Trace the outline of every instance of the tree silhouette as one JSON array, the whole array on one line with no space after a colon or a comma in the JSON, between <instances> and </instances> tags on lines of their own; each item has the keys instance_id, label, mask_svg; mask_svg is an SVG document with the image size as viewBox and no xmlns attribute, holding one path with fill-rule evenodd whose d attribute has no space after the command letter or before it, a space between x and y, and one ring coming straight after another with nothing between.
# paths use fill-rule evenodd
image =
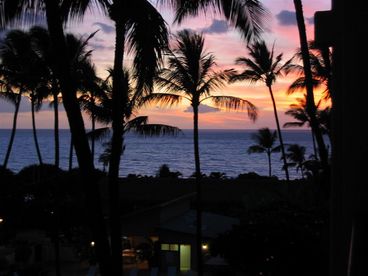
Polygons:
<instances>
[{"instance_id":1,"label":"tree silhouette","mask_svg":"<svg viewBox=\"0 0 368 276\"><path fill-rule=\"evenodd\" d=\"M304 175L305 160L306 162L305 156L306 148L297 144L293 144L288 146L286 156L289 161L287 166L292 167L296 167L297 172L300 170L303 180L304 178L305 173Z\"/></svg>"},{"instance_id":2,"label":"tree silhouette","mask_svg":"<svg viewBox=\"0 0 368 276\"><path fill-rule=\"evenodd\" d=\"M323 94L323 99L328 101L331 97L331 81L332 77L331 66L332 53L328 50L326 55L325 50L317 49L313 41L308 44L309 48L309 55L311 68L313 88L324 87ZM297 78L289 87L287 93L292 94L297 91L304 90L306 89L306 79L304 75L304 70L303 66L300 66L297 70L303 73L303 75ZM298 51L296 55L298 59L303 60L303 56L301 51Z\"/></svg>"},{"instance_id":3,"label":"tree silhouette","mask_svg":"<svg viewBox=\"0 0 368 276\"><path fill-rule=\"evenodd\" d=\"M289 106L289 110L286 111L285 114L290 116L294 118L296 121L291 122L287 122L282 126L286 128L293 127L302 127L306 125L310 128L310 119L309 115L306 110L306 97L304 98L298 98L296 99L297 103L296 104L292 104ZM314 156L317 160L318 159L317 148L315 140L315 136L312 129L311 129L313 148L314 152Z\"/></svg>"},{"instance_id":4,"label":"tree silhouette","mask_svg":"<svg viewBox=\"0 0 368 276\"><path fill-rule=\"evenodd\" d=\"M20 104L22 97L25 93L29 94L31 100L32 114L32 122L35 144L38 157L40 164L42 164L42 159L37 139L35 124L35 119L34 115L36 102L40 103L41 95L39 89L43 84L42 80L43 80L45 69L33 48L31 38L28 32L17 30L11 30L5 37L3 42L0 46L0 53L1 67L0 72L3 84L6 88L6 93L2 95L15 104L15 110L13 122L13 126L9 143L4 162L4 167L7 166L11 151L15 135L17 119ZM14 94L13 90L18 90L17 95Z\"/></svg>"},{"instance_id":5,"label":"tree silhouette","mask_svg":"<svg viewBox=\"0 0 368 276\"><path fill-rule=\"evenodd\" d=\"M317 117L317 108L314 100L313 83L313 79L307 38L305 25L304 18L302 2L301 0L294 0L294 5L296 13L297 24L299 33L300 43L300 48L302 56L305 81L306 88L307 102L307 112L311 120L311 127L316 139L318 146L319 155L323 169L327 170L328 166L328 155L326 147L318 124Z\"/></svg>"},{"instance_id":6,"label":"tree silhouette","mask_svg":"<svg viewBox=\"0 0 368 276\"><path fill-rule=\"evenodd\" d=\"M276 131L272 131L268 128L262 128L257 131L258 132L251 135L252 140L257 143L253 145L251 145L248 149L248 154L257 153L266 153L268 158L269 172L269 177L273 176L272 175L271 160L271 155L273 152L277 152L281 151L279 146L275 147L275 143L277 139L277 133Z\"/></svg>"},{"instance_id":7,"label":"tree silhouette","mask_svg":"<svg viewBox=\"0 0 368 276\"><path fill-rule=\"evenodd\" d=\"M111 275L109 262L110 250L103 218L100 206L100 195L98 194L97 177L95 177L93 162L87 139L82 116L76 97L76 88L74 87L71 75L69 60L65 58L68 52L63 26L64 22L69 19L68 15L72 15L76 13L85 11L89 5L83 1L63 1L47 0L39 1L33 0L25 2L18 0L4 0L0 2L0 29L15 23L21 24L40 16L45 15L50 36L54 61L63 99L63 102L67 116L80 168L86 182L85 189L87 204L90 208L89 219L96 243L97 255L99 261L101 274L104 275Z\"/></svg>"},{"instance_id":8,"label":"tree silhouette","mask_svg":"<svg viewBox=\"0 0 368 276\"><path fill-rule=\"evenodd\" d=\"M198 123L199 107L202 102L206 101L210 101L217 107L224 108L231 110L247 109L249 118L255 120L257 116L257 112L255 106L247 100L231 96L215 96L211 95L212 91L217 90L225 86L233 72L232 70L228 70L216 72L212 70L215 66L215 56L204 51L204 40L203 36L188 30L184 30L179 32L176 38L176 47L169 53L168 60L168 67L163 69L160 74L156 79L157 86L165 92L153 93L144 98L146 103L159 103L160 105L167 106L177 103L184 99L189 101L193 109L193 132L195 171L197 185L197 242L198 268L200 274L202 262L201 258L202 252L201 237L202 221L201 208L202 197L201 184L200 180L201 176L198 129Z\"/></svg>"},{"instance_id":9,"label":"tree silhouette","mask_svg":"<svg viewBox=\"0 0 368 276\"><path fill-rule=\"evenodd\" d=\"M245 67L244 71L231 77L231 82L240 81L244 81L251 83L263 82L267 87L271 97L276 125L281 148L282 156L285 168L286 179L289 180L289 175L286 163L284 144L282 135L273 92L272 87L278 77L289 72L295 66L291 64L291 59L283 64L281 63L282 59L282 53L274 57L274 45L270 51L264 41L258 41L247 47L249 51L250 58L244 57L239 57L236 61L236 63Z\"/></svg>"}]
</instances>

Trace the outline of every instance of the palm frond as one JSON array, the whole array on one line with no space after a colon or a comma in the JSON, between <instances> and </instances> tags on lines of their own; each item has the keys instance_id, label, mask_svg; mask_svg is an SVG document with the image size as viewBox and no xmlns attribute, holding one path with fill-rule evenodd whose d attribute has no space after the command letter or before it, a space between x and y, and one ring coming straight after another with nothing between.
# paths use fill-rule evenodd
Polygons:
<instances>
[{"instance_id":1,"label":"palm frond","mask_svg":"<svg viewBox=\"0 0 368 276\"><path fill-rule=\"evenodd\" d=\"M160 124L145 124L139 126L135 128L132 128L131 131L134 131L136 134L141 135L145 137L162 136L177 136L181 131L179 128L168 125Z\"/></svg>"},{"instance_id":2,"label":"palm frond","mask_svg":"<svg viewBox=\"0 0 368 276\"><path fill-rule=\"evenodd\" d=\"M262 79L262 77L265 73L265 72L260 66L260 64L257 64L256 61L249 58L244 57L240 57L235 60L235 64L245 66L246 70L244 72L248 71L252 71L255 73L252 73L259 76L259 79Z\"/></svg>"},{"instance_id":3,"label":"palm frond","mask_svg":"<svg viewBox=\"0 0 368 276\"><path fill-rule=\"evenodd\" d=\"M303 76L304 77L300 77L293 82L289 87L286 93L288 94L286 95L290 95L301 90L305 89L306 85L305 81L305 77ZM312 81L313 87L316 88L320 86L321 84L320 80L313 78Z\"/></svg>"},{"instance_id":4,"label":"palm frond","mask_svg":"<svg viewBox=\"0 0 368 276\"><path fill-rule=\"evenodd\" d=\"M253 121L257 120L258 113L257 108L250 102L246 100L237 97L229 96L210 96L209 98L213 103L216 107L225 108L228 110L242 110L246 109L247 111L248 117Z\"/></svg>"},{"instance_id":5,"label":"palm frond","mask_svg":"<svg viewBox=\"0 0 368 276\"><path fill-rule=\"evenodd\" d=\"M87 11L94 12L98 11L97 12L104 15L107 15L109 7L111 6L108 0L77 0L79 1L71 0L62 0L60 5L61 13L64 17L64 21L73 20L81 21L83 17L86 13Z\"/></svg>"},{"instance_id":6,"label":"palm frond","mask_svg":"<svg viewBox=\"0 0 368 276\"><path fill-rule=\"evenodd\" d=\"M93 130L95 131L90 131L86 134L88 139L90 140L94 139L95 140L102 141L107 137L109 136L111 131L110 127L102 127L104 128L100 128Z\"/></svg>"},{"instance_id":7,"label":"palm frond","mask_svg":"<svg viewBox=\"0 0 368 276\"><path fill-rule=\"evenodd\" d=\"M263 147L259 145L253 145L249 147L247 151L248 154L257 153L262 153L266 151L266 148Z\"/></svg>"},{"instance_id":8,"label":"palm frond","mask_svg":"<svg viewBox=\"0 0 368 276\"><path fill-rule=\"evenodd\" d=\"M32 25L36 24L45 17L44 6L44 2L37 0L2 0L0 3L0 29L7 27Z\"/></svg>"},{"instance_id":9,"label":"palm frond","mask_svg":"<svg viewBox=\"0 0 368 276\"><path fill-rule=\"evenodd\" d=\"M211 12L215 14L223 15L227 19L228 23L240 31L245 40L248 41L259 38L264 28L264 24L267 20L269 16L268 12L259 0L250 0L246 1L240 0L200 0L196 1L188 0L183 0L179 1L173 0L159 0L160 3L168 5L174 8L175 12L175 22L180 23L189 16L196 16L201 13L206 13Z\"/></svg>"},{"instance_id":10,"label":"palm frond","mask_svg":"<svg viewBox=\"0 0 368 276\"><path fill-rule=\"evenodd\" d=\"M198 86L198 94L200 95L204 95L208 96L212 90L213 91L214 91L225 86L229 80L234 74L234 70L226 70L224 71L216 72L209 76L207 80L205 80L201 81L201 84L199 88Z\"/></svg>"},{"instance_id":11,"label":"palm frond","mask_svg":"<svg viewBox=\"0 0 368 276\"><path fill-rule=\"evenodd\" d=\"M143 105L147 105L155 103L161 106L165 107L169 107L180 103L182 99L182 96L174 94L164 93L153 93L151 94L146 96L142 98L141 104Z\"/></svg>"},{"instance_id":12,"label":"palm frond","mask_svg":"<svg viewBox=\"0 0 368 276\"><path fill-rule=\"evenodd\" d=\"M3 91L5 92L0 92L0 99L1 99L5 101L14 105L16 104L19 98L19 94L13 92L7 91Z\"/></svg>"},{"instance_id":13,"label":"palm frond","mask_svg":"<svg viewBox=\"0 0 368 276\"><path fill-rule=\"evenodd\" d=\"M127 36L128 48L130 52L134 52L134 58L133 62L135 74L135 78L137 82L136 89L146 95L152 91L153 87L153 80L157 73L163 58L163 53L168 47L168 33L167 24L155 7L148 1L141 1L130 1L126 4L129 8L131 13L126 25L128 32Z\"/></svg>"},{"instance_id":14,"label":"palm frond","mask_svg":"<svg viewBox=\"0 0 368 276\"><path fill-rule=\"evenodd\" d=\"M185 91L186 88L176 82L177 79L181 77L175 74L176 72L173 71L167 74L162 73L161 76L159 76L155 78L156 84L157 85L159 89L165 89L165 91L173 93L180 93L184 91Z\"/></svg>"},{"instance_id":15,"label":"palm frond","mask_svg":"<svg viewBox=\"0 0 368 276\"><path fill-rule=\"evenodd\" d=\"M304 126L306 122L288 122L283 125L284 128L301 127Z\"/></svg>"},{"instance_id":16,"label":"palm frond","mask_svg":"<svg viewBox=\"0 0 368 276\"><path fill-rule=\"evenodd\" d=\"M142 125L146 125L148 122L148 116L139 116L135 118L134 118L127 122L125 127L125 131L128 132L133 129L136 129L142 126Z\"/></svg>"}]
</instances>

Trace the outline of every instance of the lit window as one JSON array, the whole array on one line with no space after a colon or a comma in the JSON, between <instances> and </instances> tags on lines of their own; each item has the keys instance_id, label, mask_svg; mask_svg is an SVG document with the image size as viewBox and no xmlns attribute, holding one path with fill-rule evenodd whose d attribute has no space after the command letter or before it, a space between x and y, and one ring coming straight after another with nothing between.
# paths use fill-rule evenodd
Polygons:
<instances>
[{"instance_id":1,"label":"lit window","mask_svg":"<svg viewBox=\"0 0 368 276\"><path fill-rule=\"evenodd\" d=\"M161 250L166 250L164 251L170 250L170 248L169 244L161 244Z\"/></svg>"},{"instance_id":2,"label":"lit window","mask_svg":"<svg viewBox=\"0 0 368 276\"><path fill-rule=\"evenodd\" d=\"M173 251L178 251L179 249L178 244L170 244L170 250Z\"/></svg>"},{"instance_id":3,"label":"lit window","mask_svg":"<svg viewBox=\"0 0 368 276\"><path fill-rule=\"evenodd\" d=\"M161 244L161 250L166 251L178 251L179 249L179 248L178 244Z\"/></svg>"}]
</instances>

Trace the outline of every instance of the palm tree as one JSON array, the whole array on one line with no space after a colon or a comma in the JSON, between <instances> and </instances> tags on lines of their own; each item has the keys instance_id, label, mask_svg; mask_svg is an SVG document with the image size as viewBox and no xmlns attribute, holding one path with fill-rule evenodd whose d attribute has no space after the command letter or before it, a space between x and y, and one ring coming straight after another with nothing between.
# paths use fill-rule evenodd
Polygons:
<instances>
[{"instance_id":1,"label":"palm tree","mask_svg":"<svg viewBox=\"0 0 368 276\"><path fill-rule=\"evenodd\" d=\"M288 164L289 167L296 167L296 171L298 172L300 170L303 180L304 178L304 166L306 161L305 156L306 148L297 144L293 144L288 147L286 156L289 161Z\"/></svg>"},{"instance_id":2,"label":"palm tree","mask_svg":"<svg viewBox=\"0 0 368 276\"><path fill-rule=\"evenodd\" d=\"M306 110L306 98L298 98L295 100L299 103L293 104L291 104L289 110L286 111L285 114L291 116L297 121L289 122L286 123L282 126L286 128L293 127L302 127L306 125L310 128L310 118ZM311 131L313 144L314 156L317 160L318 159L317 148L313 131Z\"/></svg>"},{"instance_id":3,"label":"palm tree","mask_svg":"<svg viewBox=\"0 0 368 276\"><path fill-rule=\"evenodd\" d=\"M15 105L15 110L12 131L3 166L6 167L9 159L16 131L17 118L22 97L23 94L28 91L33 95L42 78L42 67L37 56L33 50L29 33L18 30L13 30L7 34L3 42L0 46L1 73L3 81L7 83L8 91L7 95L9 100L11 100ZM36 147L40 163L42 164L42 161L37 141L37 137L35 136ZM15 98L14 92L9 92L15 89L19 90ZM32 122L34 126L34 117L32 117ZM32 103L32 108L33 110L34 105ZM34 116L34 111L31 115Z\"/></svg>"},{"instance_id":4,"label":"palm tree","mask_svg":"<svg viewBox=\"0 0 368 276\"><path fill-rule=\"evenodd\" d=\"M33 90L29 93L29 97L31 102L31 110L32 126L32 130L36 149L37 157L38 155L39 164L41 165L43 164L42 157L39 145L37 134L36 123L35 116L35 112L40 110L42 105L42 102L43 98L47 95L44 95L37 93Z\"/></svg>"},{"instance_id":5,"label":"palm tree","mask_svg":"<svg viewBox=\"0 0 368 276\"><path fill-rule=\"evenodd\" d=\"M306 31L304 19L302 1L300 0L294 0L294 3L299 34L300 42L300 47L302 56L304 73L306 89L307 99L307 111L311 120L311 127L316 139L318 146L319 155L323 169L327 172L328 164L328 155L321 131L320 130L317 119L317 108L314 100L313 85L313 77L311 67L310 57L309 52Z\"/></svg>"},{"instance_id":6,"label":"palm tree","mask_svg":"<svg viewBox=\"0 0 368 276\"><path fill-rule=\"evenodd\" d=\"M73 85L71 76L69 60L65 58L68 52L63 27L63 20L67 20L67 13L79 12L89 6L83 1L63 1L47 0L39 1L33 0L25 2L18 0L4 0L0 2L0 29L12 23L22 23L24 19L35 18L45 13L50 36L57 75L59 81L64 105L68 119L81 172L88 185L85 185L86 199L91 212L88 212L91 216L89 220L93 229L96 242L96 249L102 275L111 275L109 261L109 242L105 231L104 220L100 206L100 197L94 170L93 162L87 139L82 116L76 97L76 89ZM106 1L101 1L102 4Z\"/></svg>"},{"instance_id":7,"label":"palm tree","mask_svg":"<svg viewBox=\"0 0 368 276\"><path fill-rule=\"evenodd\" d=\"M331 97L331 81L332 77L331 66L331 62L332 54L328 49L326 55L325 50L323 50L316 48L314 42L309 42L309 54L312 76L313 88L324 87L323 96L323 100L329 100ZM300 68L295 67L304 74L298 78L289 86L287 93L290 95L297 91L304 90L306 89L306 80L303 66L298 67ZM300 50L296 55L302 61L302 53ZM318 105L316 107L318 110Z\"/></svg>"},{"instance_id":8,"label":"palm tree","mask_svg":"<svg viewBox=\"0 0 368 276\"><path fill-rule=\"evenodd\" d=\"M159 13L148 0L126 1L112 0L112 3L108 7L109 15L115 24L115 47L113 72L112 103L112 127L113 131L111 143L111 156L108 175L109 179L110 201L111 205L110 210L111 248L114 275L122 275L121 236L119 206L119 185L118 181L120 160L123 142L123 135L124 131L121 123L128 100L128 92L123 82L124 76L123 67L125 48L134 54L133 66L137 81L137 89L143 93L151 92L153 85L153 78L157 71L162 58L162 52L167 48L168 40L168 33L166 23Z\"/></svg>"},{"instance_id":9,"label":"palm tree","mask_svg":"<svg viewBox=\"0 0 368 276\"><path fill-rule=\"evenodd\" d=\"M2 90L1 88L0 98L14 105L15 107L13 118L12 128L9 143L3 164L3 167L6 168L7 166L11 151L15 136L16 131L18 114L21 100L21 94L20 96L18 91L18 93L13 92L11 88L7 87L9 85L2 84Z\"/></svg>"},{"instance_id":10,"label":"palm tree","mask_svg":"<svg viewBox=\"0 0 368 276\"><path fill-rule=\"evenodd\" d=\"M214 72L215 56L204 51L204 39L201 34L197 34L188 30L184 30L178 33L176 40L176 48L168 54L168 68L163 69L160 74L156 79L157 87L165 91L160 93L153 93L145 98L146 103L155 102L164 105L171 105L177 103L183 99L188 100L193 108L193 131L195 171L197 185L197 253L198 259L198 274L202 273L202 262L201 258L202 252L201 239L201 223L202 219L201 214L201 204L202 200L200 179L202 175L200 165L198 130L198 125L199 105L205 101L210 101L216 106L234 110L247 108L249 118L256 120L257 112L255 106L247 100L231 96L212 96L211 91L224 87L233 72L232 70Z\"/></svg>"},{"instance_id":11,"label":"palm tree","mask_svg":"<svg viewBox=\"0 0 368 276\"><path fill-rule=\"evenodd\" d=\"M53 52L51 45L51 42L48 30L42 27L34 26L29 31L31 37L34 50L42 61L44 66L47 68L47 75L44 80L49 83L43 87L46 91L42 92L45 94L50 94L53 98L50 104L54 110L54 162L56 167L59 167L60 162L59 129L59 104L61 101L61 97L59 97L60 91L60 86L57 77L55 73L56 68L54 63Z\"/></svg>"},{"instance_id":12,"label":"palm tree","mask_svg":"<svg viewBox=\"0 0 368 276\"><path fill-rule=\"evenodd\" d=\"M123 82L126 90L128 91L128 100L125 109L125 113L122 117L121 122L124 135L131 132L145 137L171 135L175 136L180 132L179 128L173 126L161 124L150 124L148 121L148 116L136 115L144 104L145 99L138 89L134 88L132 83L135 82L133 75L125 68ZM113 107L112 93L113 87L108 83L109 77L106 82L99 84L98 101L92 102L85 102L84 110L97 121L105 125L108 125L112 123L112 105ZM111 129L110 127L101 127L103 128L94 129L89 132L89 137L92 141L93 138L98 139L104 139L109 133ZM105 143L107 149L106 154L110 154L111 158L111 142L109 143ZM123 143L123 149L126 147ZM110 74L113 71L109 70Z\"/></svg>"},{"instance_id":13,"label":"palm tree","mask_svg":"<svg viewBox=\"0 0 368 276\"><path fill-rule=\"evenodd\" d=\"M269 172L269 177L273 176L272 175L271 162L271 154L274 152L278 152L280 151L280 147L275 147L275 143L277 139L277 133L276 131L272 131L268 128L262 128L258 130L258 132L251 135L252 140L257 144L251 145L248 149L248 154L257 153L266 153L268 158Z\"/></svg>"},{"instance_id":14,"label":"palm tree","mask_svg":"<svg viewBox=\"0 0 368 276\"><path fill-rule=\"evenodd\" d=\"M231 77L231 82L240 81L245 81L251 83L263 82L267 87L271 97L276 125L281 148L282 156L285 168L286 179L289 180L289 173L286 165L287 161L286 161L284 145L275 101L272 86L278 77L289 72L294 67L291 64L291 59L281 65L282 53L274 57L274 46L270 51L264 41L258 41L247 47L251 58L243 57L239 57L236 61L236 63L245 67L244 71Z\"/></svg>"}]
</instances>

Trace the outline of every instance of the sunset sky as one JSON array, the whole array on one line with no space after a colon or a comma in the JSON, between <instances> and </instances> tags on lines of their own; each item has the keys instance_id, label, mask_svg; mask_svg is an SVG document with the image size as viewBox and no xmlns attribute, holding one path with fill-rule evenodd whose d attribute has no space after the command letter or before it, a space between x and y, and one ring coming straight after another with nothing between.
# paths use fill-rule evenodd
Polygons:
<instances>
[{"instance_id":1,"label":"sunset sky","mask_svg":"<svg viewBox=\"0 0 368 276\"><path fill-rule=\"evenodd\" d=\"M244 98L250 101L259 108L259 118L255 123L251 123L244 112L224 112L209 106L203 106L200 112L200 127L208 129L254 129L265 127L275 128L275 125L270 97L264 85L250 86L244 83L236 83L212 94L221 95L230 95ZM209 15L190 19L179 26L172 24L172 13L164 8L159 8L168 24L172 33L185 28L205 33L206 49L216 56L219 68L236 68L233 61L238 57L247 55L246 46L238 33L226 24L221 17L214 18ZM270 46L275 42L275 50L276 54L283 52L285 61L293 56L299 44L293 4L292 0L263 0L264 5L270 10L271 15L268 25L268 31L264 33L264 37ZM97 67L99 76L106 77L106 68L113 65L114 28L112 22L100 15L91 13L87 15L82 23L75 23L68 27L68 31L85 36L95 31L100 30L91 41L90 46L93 50L93 61ZM151 123L161 123L174 125L184 129L192 128L192 113L184 101L181 105L168 109L164 109L154 106L148 109L143 109L140 114L149 115ZM302 94L286 96L285 92L288 86L296 76L288 76L277 81L274 87L275 97L278 108L281 124L293 119L284 115L285 110ZM313 16L315 11L330 9L330 0L303 0L309 41L314 38ZM1 101L0 106L0 128L10 128L12 123L13 107ZM37 114L37 128L52 128L53 124L52 110L45 105L44 109ZM18 121L18 128L31 128L31 120L29 102L24 99ZM64 112L61 116L61 128L69 128ZM86 118L86 127L90 128L90 123Z\"/></svg>"}]
</instances>

